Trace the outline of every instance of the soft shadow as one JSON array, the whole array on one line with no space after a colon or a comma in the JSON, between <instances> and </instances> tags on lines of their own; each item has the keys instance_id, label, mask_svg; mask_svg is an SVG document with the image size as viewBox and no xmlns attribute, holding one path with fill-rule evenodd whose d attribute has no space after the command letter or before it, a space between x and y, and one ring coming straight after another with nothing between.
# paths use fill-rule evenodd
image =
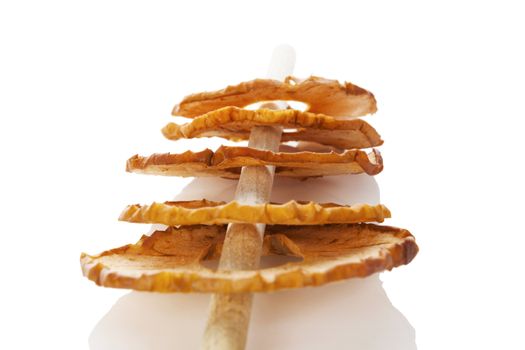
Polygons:
<instances>
[{"instance_id":1,"label":"soft shadow","mask_svg":"<svg viewBox=\"0 0 525 350\"><path fill-rule=\"evenodd\" d=\"M411 350L416 349L414 330L407 320L390 302L377 274L367 278L350 280L319 287L256 295L253 308L247 348L255 350L262 349L308 349ZM148 349L198 349L205 326L209 296L200 294L163 294L131 292L121 298L93 329L89 339L91 350ZM374 179L365 175L351 176L338 176L298 181L291 179L275 179L273 201L280 202L292 199L325 202L352 203L364 202L373 204L379 202L379 189ZM233 198L236 181L207 178L200 178L193 181L176 196L176 200L204 198L215 200L229 200Z\"/></svg>"},{"instance_id":2,"label":"soft shadow","mask_svg":"<svg viewBox=\"0 0 525 350\"><path fill-rule=\"evenodd\" d=\"M256 295L252 317L252 323L248 339L248 349L345 349L368 350L416 350L415 331L406 319L390 302L377 275L363 279L355 279L320 287L286 291L273 294Z\"/></svg>"}]
</instances>

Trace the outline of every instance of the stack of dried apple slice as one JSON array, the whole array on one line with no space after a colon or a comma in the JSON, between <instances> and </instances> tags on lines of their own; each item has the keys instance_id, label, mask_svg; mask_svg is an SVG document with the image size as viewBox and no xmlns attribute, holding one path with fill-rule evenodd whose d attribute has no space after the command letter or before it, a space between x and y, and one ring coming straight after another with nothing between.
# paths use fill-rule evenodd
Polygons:
<instances>
[{"instance_id":1,"label":"stack of dried apple slice","mask_svg":"<svg viewBox=\"0 0 525 350\"><path fill-rule=\"evenodd\" d=\"M276 203L213 202L202 199L193 201L153 203L148 205L130 205L121 213L120 220L138 223L152 223L168 225L167 229L142 238L136 243L94 255L81 254L83 274L100 286L160 292L203 292L226 293L262 292L319 285L352 277L361 277L409 263L418 252L414 238L407 230L373 224L390 217L390 211L383 205L298 202ZM353 84L313 77L303 80L289 77L284 80L258 79L216 91L190 95L174 108L173 115L192 118L187 124L168 123L161 131L170 140L216 136L235 141L247 140L253 127L266 126L282 128L281 142L299 142L294 146L283 144L277 152L247 147L222 146L215 151L187 152L180 154L154 154L146 157L135 155L127 161L127 171L145 174L176 176L214 176L238 179L243 167L260 166L275 166L275 175L303 179L322 176L365 173L375 175L383 169L381 154L374 148L368 153L361 149L376 147L384 143L375 129L359 117L376 111L376 101L371 93ZM271 268L235 270L206 268L201 262L220 258L228 223L266 224L266 234L262 242L261 255L282 255L298 257L303 260ZM243 108L261 101L301 101L309 107L304 111L289 109L278 110L265 108L252 110Z\"/></svg>"}]
</instances>

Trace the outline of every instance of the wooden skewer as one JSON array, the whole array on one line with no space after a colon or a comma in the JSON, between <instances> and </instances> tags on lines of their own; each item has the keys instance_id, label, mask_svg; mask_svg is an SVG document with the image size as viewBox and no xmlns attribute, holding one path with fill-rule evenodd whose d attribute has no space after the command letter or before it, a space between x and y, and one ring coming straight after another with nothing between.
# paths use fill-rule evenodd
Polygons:
<instances>
[{"instance_id":1,"label":"wooden skewer","mask_svg":"<svg viewBox=\"0 0 525 350\"><path fill-rule=\"evenodd\" d=\"M207 324L202 345L202 350L241 350L245 348L253 295L249 293L238 293L234 294L214 294L211 299ZM259 265L265 228L265 224L239 224L235 223L229 225L227 231L219 263L218 269L228 271L257 269ZM275 170L275 166L247 166L242 168L235 195L237 201L247 204L258 204L268 202L270 198ZM295 54L292 47L287 46L279 46L274 51L267 77L281 80L292 73L295 62ZM257 126L252 128L248 146L254 148L274 151L278 151L282 132L282 127ZM288 104L281 102L263 104L260 108L275 109L286 109Z\"/></svg>"}]
</instances>

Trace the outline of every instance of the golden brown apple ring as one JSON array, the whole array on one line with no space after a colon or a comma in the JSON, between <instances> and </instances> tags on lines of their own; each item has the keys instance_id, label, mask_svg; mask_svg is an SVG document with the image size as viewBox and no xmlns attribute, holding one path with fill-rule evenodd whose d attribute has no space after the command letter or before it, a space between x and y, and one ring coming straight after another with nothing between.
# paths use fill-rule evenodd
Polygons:
<instances>
[{"instance_id":1,"label":"golden brown apple ring","mask_svg":"<svg viewBox=\"0 0 525 350\"><path fill-rule=\"evenodd\" d=\"M369 224L352 224L348 225L302 226L267 226L262 255L284 255L302 258L301 262L293 262L271 268L243 271L215 271L202 266L201 261L219 259L226 226L186 226L179 228L169 228L165 231L157 231L151 236L143 236L138 243L107 251L95 256L82 254L81 263L84 275L101 286L160 292L212 292L217 293L262 292L321 285L331 282L354 277L363 277L409 263L419 251L414 238L407 230L392 227Z\"/></svg>"},{"instance_id":2,"label":"golden brown apple ring","mask_svg":"<svg viewBox=\"0 0 525 350\"><path fill-rule=\"evenodd\" d=\"M218 91L197 93L185 97L173 110L173 115L189 117L195 117L222 107L231 106L243 107L261 101L284 100L293 100L307 103L309 112L326 114L338 117L343 116L357 117L373 113L377 110L376 101L372 93L348 82L341 84L336 80L331 80L312 76L304 81L294 77L286 77L284 82L268 79L257 79L230 86Z\"/></svg>"},{"instance_id":3,"label":"golden brown apple ring","mask_svg":"<svg viewBox=\"0 0 525 350\"><path fill-rule=\"evenodd\" d=\"M120 215L119 220L137 223L153 223L171 226L203 224L207 225L233 223L256 223L290 225L312 225L341 223L382 222L392 214L384 205L355 204L350 206L331 203L320 203L291 201L281 204L270 203L249 205L240 203L236 201L227 202L217 202L202 200L153 203L149 205L128 205Z\"/></svg>"},{"instance_id":4,"label":"golden brown apple ring","mask_svg":"<svg viewBox=\"0 0 525 350\"><path fill-rule=\"evenodd\" d=\"M251 110L246 110L235 107L225 107L200 116L185 124L168 123L162 130L165 137L172 140L177 140L183 138L208 137L221 137L232 141L248 140L251 129L255 126L280 126L284 127L281 142L294 141L311 141L326 145L345 149L374 147L383 144L381 137L373 127L361 119L339 119L320 114L316 114L294 110L271 110L267 109Z\"/></svg>"},{"instance_id":5,"label":"golden brown apple ring","mask_svg":"<svg viewBox=\"0 0 525 350\"><path fill-rule=\"evenodd\" d=\"M190 177L217 176L235 179L239 177L241 167L247 166L271 165L276 166L276 175L301 178L345 174L357 174L365 172L370 175L377 175L383 168L382 157L378 151L374 149L368 154L359 150L348 150L341 153L332 152L328 153L310 152L274 152L246 147L236 147L222 146L214 152L208 149L200 152L187 151L180 154L156 154L146 157L136 155L128 159L126 166L128 172L147 174Z\"/></svg>"}]
</instances>

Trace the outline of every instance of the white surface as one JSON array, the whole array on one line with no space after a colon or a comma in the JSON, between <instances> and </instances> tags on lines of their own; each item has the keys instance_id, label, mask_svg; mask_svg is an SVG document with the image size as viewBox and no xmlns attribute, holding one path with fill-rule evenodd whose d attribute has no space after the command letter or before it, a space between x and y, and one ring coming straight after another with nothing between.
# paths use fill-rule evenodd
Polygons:
<instances>
[{"instance_id":1,"label":"white surface","mask_svg":"<svg viewBox=\"0 0 525 350\"><path fill-rule=\"evenodd\" d=\"M211 89L264 75L271 50L279 42L291 43L297 51L296 75L305 77L311 74L351 81L372 91L378 100L379 113L367 118L386 140L381 148L386 168L376 179L381 188L381 201L388 205L395 217L387 223L411 229L422 249L412 264L380 276L388 298L414 328L418 349L523 349L523 242L523 123L525 112L523 101L524 60L522 34L525 30L518 2L397 2L322 2L320 6L301 2L301 6L279 2L242 3L235 6L226 1L202 3L76 2L18 2L0 4L0 69L1 215L0 232L2 236L0 317L2 322L1 349L45 348L86 350L92 329L99 330L111 308L140 297L125 292L99 288L82 278L77 260L81 251L93 252L135 241L144 231L144 227L115 221L123 206L173 197L189 180L125 174L124 161L135 153L145 154L216 146L217 140L198 140L175 143L164 140L158 130L168 121L171 108L186 93ZM171 312L168 298L151 301ZM377 310L363 299L361 312ZM262 322L264 313L254 312L254 322ZM170 328L161 334L170 341ZM339 316L331 321L341 323L347 319ZM131 328L130 336L138 334L141 329ZM323 327L329 323L310 320ZM279 327L282 323L271 323L267 327ZM319 300L309 303L319 308ZM362 343L353 348L367 349Z\"/></svg>"}]
</instances>

